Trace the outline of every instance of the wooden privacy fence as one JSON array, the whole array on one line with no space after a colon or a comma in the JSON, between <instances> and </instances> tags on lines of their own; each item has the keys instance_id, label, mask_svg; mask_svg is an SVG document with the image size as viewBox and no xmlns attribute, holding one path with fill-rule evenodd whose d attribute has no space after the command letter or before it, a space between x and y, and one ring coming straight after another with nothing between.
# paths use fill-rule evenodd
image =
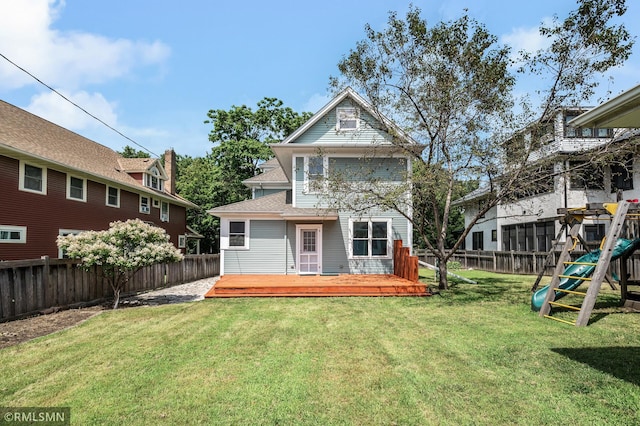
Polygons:
<instances>
[{"instance_id":1,"label":"wooden privacy fence","mask_svg":"<svg viewBox=\"0 0 640 426\"><path fill-rule=\"evenodd\" d=\"M450 258L450 262L459 262L462 268L469 269L469 268L501 273L537 275L541 270L545 270L545 274L551 276L560 252L554 252L553 258L548 261L552 266L544 267L549 252L489 251L465 250L459 250ZM635 277L640 276L640 253L635 253L629 258L628 271ZM416 250L416 254L424 261L428 263L435 263L436 259L433 254L425 250ZM619 275L619 263L614 261L609 269L613 273ZM575 250L571 254L571 259L575 260L587 252Z\"/></svg>"},{"instance_id":2,"label":"wooden privacy fence","mask_svg":"<svg viewBox=\"0 0 640 426\"><path fill-rule=\"evenodd\" d=\"M88 271L79 268L77 260L41 258L43 259L16 261L8 261L0 262L0 321L15 319L56 307L70 307L98 303L112 296L113 292L107 280L103 278L99 267L95 267ZM140 270L132 277L123 290L125 294L150 290L190 282L195 280L217 276L220 272L219 254L211 255L187 255L181 262L151 265Z\"/></svg>"},{"instance_id":3,"label":"wooden privacy fence","mask_svg":"<svg viewBox=\"0 0 640 426\"><path fill-rule=\"evenodd\" d=\"M408 280L414 282L418 282L419 277L418 258L419 257L410 255L410 248L402 246L402 240L394 240L394 275Z\"/></svg>"}]
</instances>

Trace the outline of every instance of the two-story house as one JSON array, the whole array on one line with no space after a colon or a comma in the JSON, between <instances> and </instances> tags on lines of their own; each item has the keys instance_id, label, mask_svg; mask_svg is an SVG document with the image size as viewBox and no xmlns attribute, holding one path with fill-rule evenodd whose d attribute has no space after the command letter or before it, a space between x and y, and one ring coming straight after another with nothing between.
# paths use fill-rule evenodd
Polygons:
<instances>
[{"instance_id":1,"label":"two-story house","mask_svg":"<svg viewBox=\"0 0 640 426\"><path fill-rule=\"evenodd\" d=\"M137 218L164 228L175 246L185 248L188 231L186 225L186 209L198 207L175 193L176 158L173 150L166 151L164 167L158 159L142 158L125 158L113 150L0 100L0 186L3 198L0 214L0 260L34 259L45 255L56 259L61 255L56 244L57 236L89 230L108 229L110 222Z\"/></svg>"},{"instance_id":2,"label":"two-story house","mask_svg":"<svg viewBox=\"0 0 640 426\"><path fill-rule=\"evenodd\" d=\"M402 240L405 246L412 246L412 224L399 212L373 208L360 212L339 208L332 201L333 195L327 184L333 173L349 174L349 170L362 170L365 166L379 181L382 176L385 183L406 182L411 172L411 161L400 145L416 144L391 122L377 114L367 102L351 89L345 89L304 124L282 142L271 146L276 158L262 164L262 173L244 182L252 191L253 199L215 208L209 211L212 215L220 217L220 228L222 274L324 274L393 273L393 240Z\"/></svg>"},{"instance_id":3,"label":"two-story house","mask_svg":"<svg viewBox=\"0 0 640 426\"><path fill-rule=\"evenodd\" d=\"M525 191L514 199L503 201L491 209L475 224L465 240L465 248L473 250L545 252L552 249L552 241L562 226L557 222L559 208L578 208L590 203L615 202L618 197L637 199L640 195L640 182L633 168L634 156L626 156L606 164L589 162L597 149L617 138L622 139L629 137L629 133L623 129L592 126L575 126L573 120L589 108L559 108L553 112L543 127L545 131L526 137L536 137L539 147L530 156L531 164L545 159L547 181L531 186L531 190ZM464 208L465 226L475 217L489 194L488 188L480 188L453 203ZM588 243L598 244L607 231L608 223L605 217L584 220L582 234Z\"/></svg>"}]
</instances>

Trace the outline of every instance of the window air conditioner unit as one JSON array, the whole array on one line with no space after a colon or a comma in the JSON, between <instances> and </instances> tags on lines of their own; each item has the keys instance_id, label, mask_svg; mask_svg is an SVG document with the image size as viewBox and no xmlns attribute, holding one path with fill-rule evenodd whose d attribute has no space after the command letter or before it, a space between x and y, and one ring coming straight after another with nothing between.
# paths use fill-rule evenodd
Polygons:
<instances>
[{"instance_id":1,"label":"window air conditioner unit","mask_svg":"<svg viewBox=\"0 0 640 426\"><path fill-rule=\"evenodd\" d=\"M147 206L142 206L140 210L141 210L142 213L148 213L150 212L150 208Z\"/></svg>"}]
</instances>

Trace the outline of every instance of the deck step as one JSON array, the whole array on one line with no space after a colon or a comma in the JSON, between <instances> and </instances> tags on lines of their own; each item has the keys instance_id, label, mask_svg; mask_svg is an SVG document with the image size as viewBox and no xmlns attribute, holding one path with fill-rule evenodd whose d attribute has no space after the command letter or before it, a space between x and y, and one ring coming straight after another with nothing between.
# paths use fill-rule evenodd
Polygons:
<instances>
[{"instance_id":1,"label":"deck step","mask_svg":"<svg viewBox=\"0 0 640 426\"><path fill-rule=\"evenodd\" d=\"M214 288L207 296L212 297L255 296L255 297L266 296L345 296L394 296L396 295L421 296L428 295L427 285L395 286L319 286L255 287L229 288L230 287Z\"/></svg>"}]
</instances>

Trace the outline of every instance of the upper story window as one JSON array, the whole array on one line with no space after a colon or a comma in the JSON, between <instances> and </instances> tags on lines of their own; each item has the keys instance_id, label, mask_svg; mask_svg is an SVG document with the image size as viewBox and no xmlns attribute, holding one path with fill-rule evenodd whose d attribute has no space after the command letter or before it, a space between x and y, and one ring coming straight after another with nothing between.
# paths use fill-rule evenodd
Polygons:
<instances>
[{"instance_id":1,"label":"upper story window","mask_svg":"<svg viewBox=\"0 0 640 426\"><path fill-rule=\"evenodd\" d=\"M304 188L306 193L318 193L323 190L326 181L328 166L328 158L323 156L304 157Z\"/></svg>"},{"instance_id":2,"label":"upper story window","mask_svg":"<svg viewBox=\"0 0 640 426\"><path fill-rule=\"evenodd\" d=\"M45 168L35 166L20 161L19 180L19 189L25 191L43 194L47 194L47 169Z\"/></svg>"},{"instance_id":3,"label":"upper story window","mask_svg":"<svg viewBox=\"0 0 640 426\"><path fill-rule=\"evenodd\" d=\"M69 175L67 175L67 198L82 201L86 201L86 180Z\"/></svg>"},{"instance_id":4,"label":"upper story window","mask_svg":"<svg viewBox=\"0 0 640 426\"><path fill-rule=\"evenodd\" d=\"M111 187L112 186L107 186L106 195L106 205L114 207L120 207L120 192L119 188Z\"/></svg>"},{"instance_id":5,"label":"upper story window","mask_svg":"<svg viewBox=\"0 0 640 426\"><path fill-rule=\"evenodd\" d=\"M601 168L583 161L572 161L569 163L570 175L570 189L589 189L600 190L604 189L604 172Z\"/></svg>"},{"instance_id":6,"label":"upper story window","mask_svg":"<svg viewBox=\"0 0 640 426\"><path fill-rule=\"evenodd\" d=\"M359 113L357 108L353 107L340 107L336 109L337 117L337 123L336 128L340 131L353 131L358 130L360 126Z\"/></svg>"},{"instance_id":7,"label":"upper story window","mask_svg":"<svg viewBox=\"0 0 640 426\"><path fill-rule=\"evenodd\" d=\"M142 213L149 214L150 212L150 198L146 196L140 196L140 200L139 211Z\"/></svg>"},{"instance_id":8,"label":"upper story window","mask_svg":"<svg viewBox=\"0 0 640 426\"><path fill-rule=\"evenodd\" d=\"M145 186L161 191L163 190L164 181L158 168L154 166L145 173L144 178L144 182Z\"/></svg>"},{"instance_id":9,"label":"upper story window","mask_svg":"<svg viewBox=\"0 0 640 426\"><path fill-rule=\"evenodd\" d=\"M169 220L169 203L163 201L162 203L161 201L161 221L166 222L170 221Z\"/></svg>"},{"instance_id":10,"label":"upper story window","mask_svg":"<svg viewBox=\"0 0 640 426\"><path fill-rule=\"evenodd\" d=\"M618 162L611 164L610 168L611 170L611 192L615 192L618 190L633 190L633 155L628 155L627 157Z\"/></svg>"},{"instance_id":11,"label":"upper story window","mask_svg":"<svg viewBox=\"0 0 640 426\"><path fill-rule=\"evenodd\" d=\"M581 114L581 112L573 111L569 112L566 112L564 118L564 133L566 138L608 138L612 137L613 133L613 129L601 128L595 128L579 127L569 126L567 123Z\"/></svg>"}]
</instances>

